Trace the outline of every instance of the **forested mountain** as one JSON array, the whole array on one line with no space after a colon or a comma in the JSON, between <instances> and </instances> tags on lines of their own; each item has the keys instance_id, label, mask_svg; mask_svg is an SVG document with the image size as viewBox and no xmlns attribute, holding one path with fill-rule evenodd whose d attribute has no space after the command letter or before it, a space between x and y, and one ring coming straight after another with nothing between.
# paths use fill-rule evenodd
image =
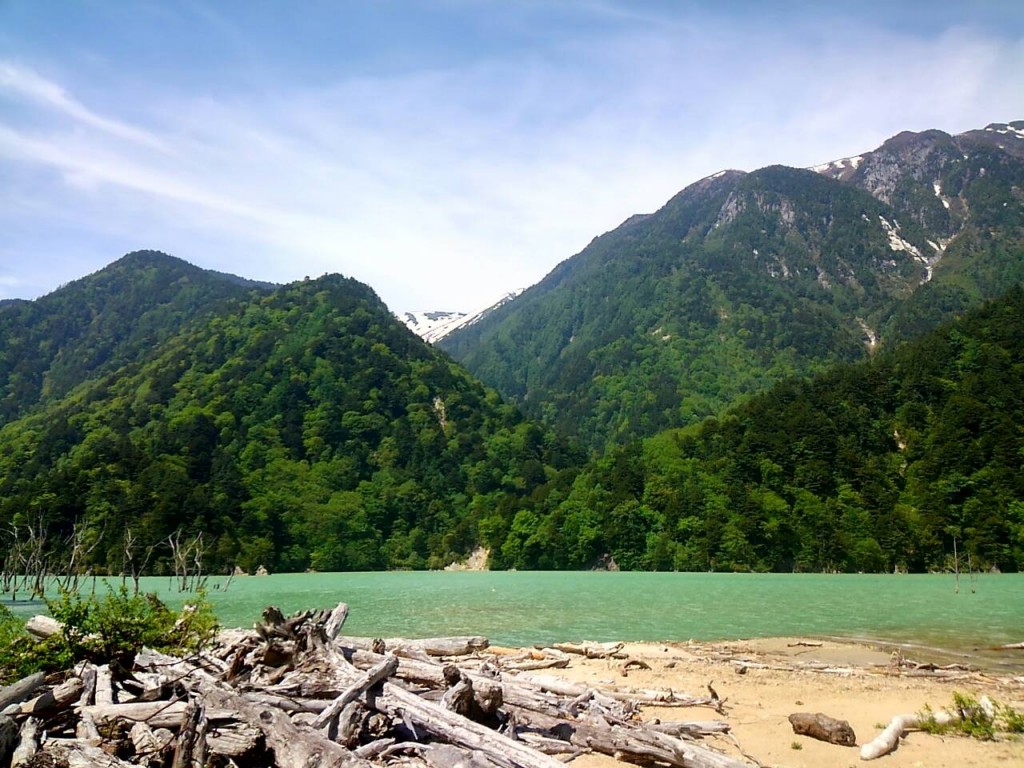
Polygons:
<instances>
[{"instance_id":1,"label":"forested mountain","mask_svg":"<svg viewBox=\"0 0 1024 768\"><path fill-rule=\"evenodd\" d=\"M161 254L136 254L36 302L17 303L4 317L3 356L13 372L30 371L34 384L21 400L10 396L12 417L0 429L0 529L6 551L13 532L41 531L55 552L66 551L74 531L90 566L117 573L155 547L149 568L167 569L167 538L180 530L182 541L204 535L206 568L353 569L441 566L477 546L481 517L509 518L549 486L571 482L564 469L580 461L548 432L526 421L457 365L406 330L367 286L335 275L268 290L207 274Z\"/></svg>"},{"instance_id":2,"label":"forested mountain","mask_svg":"<svg viewBox=\"0 0 1024 768\"><path fill-rule=\"evenodd\" d=\"M133 360L181 329L186 322L198 322L248 295L251 290L271 286L195 267L179 259L153 251L138 251L127 255L96 274L71 283L35 301L11 300L0 305L0 426L38 404L60 398L78 384L95 375L112 371Z\"/></svg>"},{"instance_id":3,"label":"forested mountain","mask_svg":"<svg viewBox=\"0 0 1024 768\"><path fill-rule=\"evenodd\" d=\"M609 553L622 568L671 570L870 571L952 569L954 550L960 554L959 568L1019 570L1024 566L1024 368L1024 290L1018 289L921 339L809 379L785 381L716 419L620 447L592 464L577 477L568 496L550 501L543 513L519 511L505 540L491 542L502 566L524 568L580 568Z\"/></svg>"},{"instance_id":4,"label":"forested mountain","mask_svg":"<svg viewBox=\"0 0 1024 768\"><path fill-rule=\"evenodd\" d=\"M444 339L440 344L474 373L563 434L575 435L596 451L669 427L695 423L743 395L764 390L771 382L863 358L879 344L913 337L1005 290L1024 277L1024 123L1012 123L953 137L938 131L899 135L874 152L807 171L774 166L750 173L724 172L692 184L653 215L635 216L560 265L541 282L479 322Z\"/></svg>"},{"instance_id":5,"label":"forested mountain","mask_svg":"<svg viewBox=\"0 0 1024 768\"><path fill-rule=\"evenodd\" d=\"M582 568L613 558L623 568L705 570L922 570L947 566L955 544L979 567L1024 567L1024 436L1024 289L1024 208L1024 122L951 136L935 131L897 136L872 153L805 170L774 166L750 173L727 171L692 184L653 215L633 217L557 267L544 281L446 341L445 346L541 420L531 421L449 357L407 330L367 286L337 275L277 287L210 272L157 252L136 252L37 301L0 301L0 561L31 539L62 558L74 547L82 565L108 572L169 569L169 540L203 543L206 569L324 570L439 567L484 544L494 568ZM577 436L595 457L588 465L566 436Z\"/></svg>"}]
</instances>

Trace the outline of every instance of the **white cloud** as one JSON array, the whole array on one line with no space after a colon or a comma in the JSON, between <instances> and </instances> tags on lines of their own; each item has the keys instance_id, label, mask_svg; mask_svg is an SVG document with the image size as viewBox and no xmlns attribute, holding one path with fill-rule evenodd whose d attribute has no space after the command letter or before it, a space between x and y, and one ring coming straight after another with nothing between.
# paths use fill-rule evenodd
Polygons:
<instances>
[{"instance_id":1,"label":"white cloud","mask_svg":"<svg viewBox=\"0 0 1024 768\"><path fill-rule=\"evenodd\" d=\"M11 62L0 61L0 89L7 90L44 106L52 108L70 117L74 120L118 138L160 150L164 148L162 142L150 133L122 122L104 117L90 110L71 96L59 85L41 76L30 68L19 66Z\"/></svg>"},{"instance_id":2,"label":"white cloud","mask_svg":"<svg viewBox=\"0 0 1024 768\"><path fill-rule=\"evenodd\" d=\"M652 212L686 184L727 166L748 169L776 162L805 166L870 149L898 130L935 127L956 131L1024 116L1024 47L954 29L935 39L874 32L866 27L756 30L684 21L669 25L643 18L619 33L567 39L528 54L496 54L468 66L385 76L339 77L327 86L255 89L230 95L157 93L133 112L146 126L86 106L91 101L21 66L0 62L0 89L37 108L31 131L0 119L0 163L37 171L34 185L5 194L32 196L35 222L46 228L48 206L53 217L111 243L166 249L200 265L279 282L337 270L369 282L396 309L467 308L486 298L533 282L599 234L637 212ZM23 234L24 253L33 249Z\"/></svg>"}]
</instances>

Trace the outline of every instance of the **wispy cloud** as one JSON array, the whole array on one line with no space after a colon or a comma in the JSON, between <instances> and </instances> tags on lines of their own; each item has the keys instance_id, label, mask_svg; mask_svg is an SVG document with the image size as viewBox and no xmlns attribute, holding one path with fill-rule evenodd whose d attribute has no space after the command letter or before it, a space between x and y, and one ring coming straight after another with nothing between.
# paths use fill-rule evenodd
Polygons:
<instances>
[{"instance_id":1,"label":"wispy cloud","mask_svg":"<svg viewBox=\"0 0 1024 768\"><path fill-rule=\"evenodd\" d=\"M32 69L9 62L0 61L0 89L31 100L41 105L55 110L83 124L118 138L160 150L165 148L162 141L150 133L114 119L107 118L92 111L71 96L59 85L41 76Z\"/></svg>"},{"instance_id":2,"label":"wispy cloud","mask_svg":"<svg viewBox=\"0 0 1024 768\"><path fill-rule=\"evenodd\" d=\"M226 93L213 86L186 91L155 88L129 111L100 109L89 93L45 78L25 65L0 61L0 97L17 100L20 120L0 118L0 167L19 169L20 184L0 196L20 205L18 254L47 249L47 221L59 223L64 245L77 231L95 254L112 247L158 247L205 266L278 282L338 270L367 281L395 308L468 308L483 298L531 283L596 236L637 212L651 212L686 184L726 166L751 169L772 163L807 165L870 149L898 130L936 127L957 131L1024 115L1024 48L1019 37L1006 40L955 27L933 37L872 29L864 20L837 29L831 21L765 29L704 15L637 16L628 5L604 2L574 6L599 16L600 28L548 37L537 48L498 50L455 66L339 74L311 83L283 78ZM144 89L130 72L120 85L136 94ZM0 211L0 226L14 217Z\"/></svg>"}]
</instances>

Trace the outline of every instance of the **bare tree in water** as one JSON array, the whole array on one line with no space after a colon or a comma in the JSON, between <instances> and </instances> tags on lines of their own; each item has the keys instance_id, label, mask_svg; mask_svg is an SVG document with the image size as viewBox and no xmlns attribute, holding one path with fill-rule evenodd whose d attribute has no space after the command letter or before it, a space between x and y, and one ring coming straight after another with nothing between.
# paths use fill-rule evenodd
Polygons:
<instances>
[{"instance_id":1,"label":"bare tree in water","mask_svg":"<svg viewBox=\"0 0 1024 768\"><path fill-rule=\"evenodd\" d=\"M170 547L175 576L181 592L196 591L205 586L206 579L203 575L203 557L205 553L205 546L202 532L183 541L183 533L179 528L175 533L168 537L167 541Z\"/></svg>"}]
</instances>

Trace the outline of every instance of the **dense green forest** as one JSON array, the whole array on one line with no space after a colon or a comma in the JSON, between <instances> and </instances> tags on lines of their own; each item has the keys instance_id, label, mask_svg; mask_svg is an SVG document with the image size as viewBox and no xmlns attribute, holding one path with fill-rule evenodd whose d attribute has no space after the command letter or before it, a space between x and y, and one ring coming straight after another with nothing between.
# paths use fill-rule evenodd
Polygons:
<instances>
[{"instance_id":1,"label":"dense green forest","mask_svg":"<svg viewBox=\"0 0 1024 768\"><path fill-rule=\"evenodd\" d=\"M455 364L408 332L366 286L337 275L266 291L256 290L211 315L181 324L155 347L134 349L134 361L90 377L63 397L52 399L0 428L0 531L43 531L53 550L67 549L74 533L87 555L82 564L115 573L151 554L149 569L169 569L168 536L191 541L203 533L205 567L286 570L324 570L439 567L469 552L478 542L477 520L497 512L511 516L524 496L541 492L580 460L551 434L530 423ZM78 289L102 290L111 275L100 273ZM96 333L96 337L126 357L130 349Z\"/></svg>"},{"instance_id":2,"label":"dense green forest","mask_svg":"<svg viewBox=\"0 0 1024 768\"><path fill-rule=\"evenodd\" d=\"M619 448L579 473L566 499L552 499L543 511L518 512L505 539L492 539L502 566L522 568L580 568L609 552L621 568L636 569L807 571L883 571L951 568L955 540L963 568L1017 570L1024 566L1024 413L1024 290L1016 288L1004 298L925 338L856 365L841 366L811 379L787 381L700 426L671 431Z\"/></svg>"},{"instance_id":3,"label":"dense green forest","mask_svg":"<svg viewBox=\"0 0 1024 768\"><path fill-rule=\"evenodd\" d=\"M589 463L549 430L522 417L458 366L408 333L365 286L337 275L269 290L255 290L212 318L189 324L128 366L91 379L0 429L0 527L9 546L11 532L42 531L53 554L66 557L73 540L82 547L81 567L116 573L144 562L148 571L171 570L169 538L204 539L204 567L287 570L439 567L485 544L494 568L588 568L611 559L621 568L707 570L923 570L950 566L954 542L975 568L1019 569L1024 562L1024 394L1024 291L1019 289L924 338L808 379L792 378L701 424L628 443Z\"/></svg>"},{"instance_id":4,"label":"dense green forest","mask_svg":"<svg viewBox=\"0 0 1024 768\"><path fill-rule=\"evenodd\" d=\"M176 332L186 322L198 322L246 297L253 288L268 289L272 286L204 270L157 252L143 251L131 253L94 275L76 281L35 301L9 301L0 306L0 425L41 403L59 399L80 383L98 374L111 372L141 356Z\"/></svg>"},{"instance_id":5,"label":"dense green forest","mask_svg":"<svg viewBox=\"0 0 1024 768\"><path fill-rule=\"evenodd\" d=\"M894 344L916 337L1024 280L1024 151L1002 134L984 130L956 137L932 130L921 134L902 134L863 158L852 176L772 166L749 174L731 171L692 184L653 215L634 217L558 266L543 281L473 325L443 339L440 345L489 385L539 419L598 453L665 428L697 423L743 397L791 376L820 372L833 365L863 359L874 345Z\"/></svg>"}]
</instances>

